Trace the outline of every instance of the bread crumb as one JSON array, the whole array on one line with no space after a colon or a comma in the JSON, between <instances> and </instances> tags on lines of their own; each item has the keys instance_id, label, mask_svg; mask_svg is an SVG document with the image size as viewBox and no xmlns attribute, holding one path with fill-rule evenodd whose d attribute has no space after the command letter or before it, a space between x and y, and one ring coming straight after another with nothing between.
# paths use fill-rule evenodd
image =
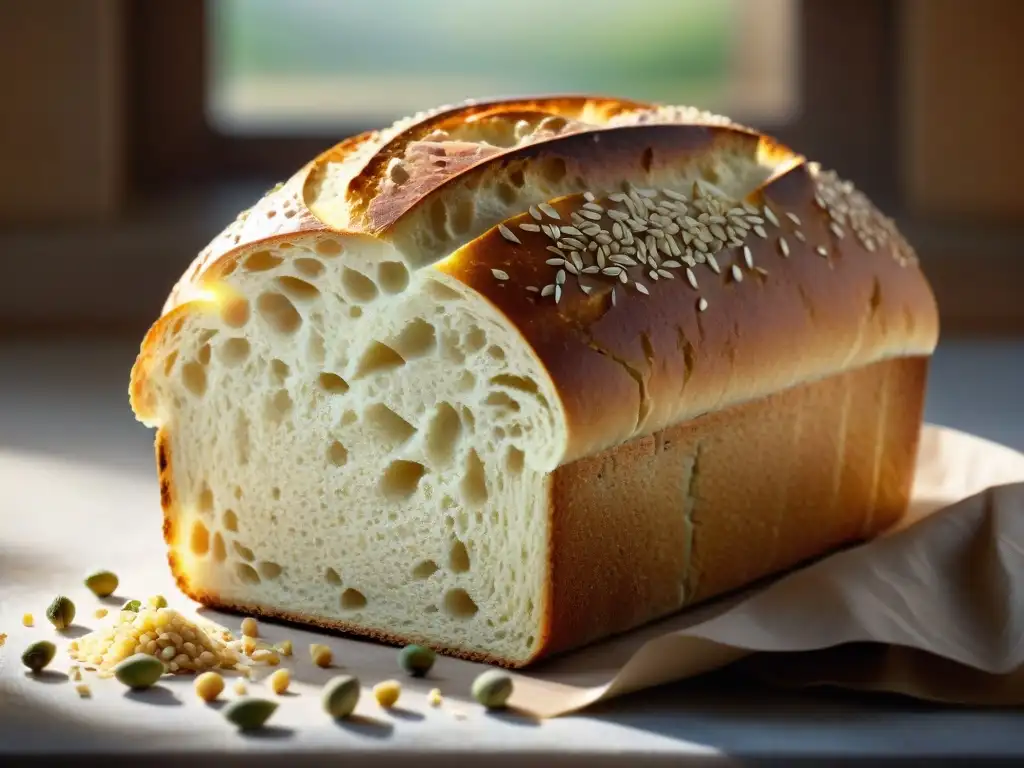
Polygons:
<instances>
[{"instance_id":1,"label":"bread crumb","mask_svg":"<svg viewBox=\"0 0 1024 768\"><path fill-rule=\"evenodd\" d=\"M100 619L106 617L108 613L108 609L104 608L97 608L94 614L95 618Z\"/></svg>"},{"instance_id":2,"label":"bread crumb","mask_svg":"<svg viewBox=\"0 0 1024 768\"><path fill-rule=\"evenodd\" d=\"M74 687L80 698L91 698L91 689L86 683L80 683Z\"/></svg>"},{"instance_id":3,"label":"bread crumb","mask_svg":"<svg viewBox=\"0 0 1024 768\"><path fill-rule=\"evenodd\" d=\"M0 633L0 647L2 647L6 644L7 634L3 633Z\"/></svg>"},{"instance_id":4,"label":"bread crumb","mask_svg":"<svg viewBox=\"0 0 1024 768\"><path fill-rule=\"evenodd\" d=\"M443 701L440 689L434 688L427 693L427 700L429 705L433 707L440 707Z\"/></svg>"},{"instance_id":5,"label":"bread crumb","mask_svg":"<svg viewBox=\"0 0 1024 768\"><path fill-rule=\"evenodd\" d=\"M258 625L255 619L251 617L247 617L241 621L241 631L244 636L252 638L258 637Z\"/></svg>"},{"instance_id":6,"label":"bread crumb","mask_svg":"<svg viewBox=\"0 0 1024 768\"><path fill-rule=\"evenodd\" d=\"M72 665L69 669L69 678L73 681L79 681L82 679L80 667L76 665Z\"/></svg>"},{"instance_id":7,"label":"bread crumb","mask_svg":"<svg viewBox=\"0 0 1024 768\"><path fill-rule=\"evenodd\" d=\"M34 618L33 614L29 613L25 613L22 618L22 622L23 626L28 627L34 627Z\"/></svg>"}]
</instances>

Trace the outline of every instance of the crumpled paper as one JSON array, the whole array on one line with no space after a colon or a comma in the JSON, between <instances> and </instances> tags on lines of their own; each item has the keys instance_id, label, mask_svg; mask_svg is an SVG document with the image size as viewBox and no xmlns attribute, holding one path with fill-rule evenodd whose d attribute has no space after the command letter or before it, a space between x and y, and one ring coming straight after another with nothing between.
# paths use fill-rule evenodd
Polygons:
<instances>
[{"instance_id":1,"label":"crumpled paper","mask_svg":"<svg viewBox=\"0 0 1024 768\"><path fill-rule=\"evenodd\" d=\"M911 503L904 519L876 540L837 553L761 586L679 615L519 674L513 704L542 718L561 715L619 695L701 674L735 663L734 672L786 687L823 685L894 693L937 702L978 705L1024 705L1024 454L954 430L924 426Z\"/></svg>"}]
</instances>

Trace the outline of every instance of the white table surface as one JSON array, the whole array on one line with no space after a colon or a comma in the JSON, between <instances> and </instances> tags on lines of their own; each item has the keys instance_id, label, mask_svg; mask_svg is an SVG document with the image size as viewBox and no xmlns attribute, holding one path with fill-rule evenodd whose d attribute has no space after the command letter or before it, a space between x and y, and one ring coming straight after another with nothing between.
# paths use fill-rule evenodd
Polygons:
<instances>
[{"instance_id":1,"label":"white table surface","mask_svg":"<svg viewBox=\"0 0 1024 768\"><path fill-rule=\"evenodd\" d=\"M69 683L42 686L40 695L13 700L10 682L23 673L16 659L27 636L12 608L18 601L18 572L34 565L17 559L32 556L18 517L32 514L52 517L54 537L66 537L70 548L90 535L81 520L134 520L128 531L147 529L138 519L157 505L153 484L152 434L133 421L126 399L127 373L135 351L134 343L75 340L0 344L0 613L0 631L12 635L0 658L0 709L0 765L23 764L22 756L89 755L105 766L146 758L146 764L301 766L366 760L374 765L448 765L486 754L486 764L603 765L703 764L760 758L791 765L794 758L839 759L941 757L1024 759L1024 710L994 711L951 709L894 699L825 692L787 693L751 689L719 676L619 699L578 715L540 723L513 716L488 716L472 706L459 706L466 719L455 719L451 705L434 711L422 705L423 696L410 696L407 712L343 726L303 716L298 709L281 706L275 728L260 736L242 736L228 729L215 713L197 710L187 679L168 681L165 694L147 699L147 706L103 696L80 704L107 706L124 715L119 727L101 728L62 713L56 719L47 702ZM939 349L933 368L927 418L1024 450L1024 420L1006 416L1017 411L1024 386L1024 341L948 342ZM105 546L111 555L131 540ZM54 473L54 467L73 468L66 474Z\"/></svg>"}]
</instances>

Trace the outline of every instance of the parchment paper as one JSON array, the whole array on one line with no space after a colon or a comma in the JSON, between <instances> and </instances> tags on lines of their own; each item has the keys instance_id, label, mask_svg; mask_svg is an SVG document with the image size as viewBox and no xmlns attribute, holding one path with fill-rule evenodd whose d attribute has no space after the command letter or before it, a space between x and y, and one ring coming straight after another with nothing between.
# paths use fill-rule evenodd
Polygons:
<instances>
[{"instance_id":1,"label":"parchment paper","mask_svg":"<svg viewBox=\"0 0 1024 768\"><path fill-rule=\"evenodd\" d=\"M1024 454L948 429L925 426L911 508L906 519L882 539L833 555L762 586L515 674L514 709L540 718L554 717L629 692L707 672L737 662L731 669L770 683L789 686L829 685L898 693L940 702L999 705L1024 704ZM25 644L54 635L42 615L53 593L68 593L80 608L73 635L94 627L96 599L77 585L88 567L115 568L123 579L117 600L163 593L178 610L197 613L237 631L239 618L198 608L177 592L167 571L151 480L44 456L0 452L0 478L6 494L0 503L0 631L10 635L0 654L0 723L36 722L42 714L85 740L116 733L118 739L159 737L170 726L222 733L222 723L190 692L188 678L168 678L160 684L167 702L185 706L160 707L161 717L146 717L115 680L91 680L92 698L85 707L63 677L71 663L62 647L46 681L65 685L45 685L25 675L17 659ZM317 694L324 681L341 672L358 675L365 686L400 675L392 647L265 622L260 629L267 640L292 639L297 655L283 662L292 670L294 695L284 701L274 721L300 729L323 719ZM423 693L437 686L445 693L445 717L474 712L467 692L481 665L442 657L426 680L403 678L403 702L431 717ZM305 649L313 641L332 647L337 666L321 670L310 663ZM356 712L373 719L375 705L367 694ZM35 612L37 627L21 627L22 612ZM260 693L267 668L248 684Z\"/></svg>"}]
</instances>

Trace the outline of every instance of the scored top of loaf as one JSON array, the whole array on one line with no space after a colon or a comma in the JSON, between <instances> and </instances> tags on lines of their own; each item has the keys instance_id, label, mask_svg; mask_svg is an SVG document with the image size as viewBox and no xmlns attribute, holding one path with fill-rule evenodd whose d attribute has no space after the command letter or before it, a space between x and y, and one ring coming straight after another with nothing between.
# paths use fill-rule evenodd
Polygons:
<instances>
[{"instance_id":1,"label":"scored top of loaf","mask_svg":"<svg viewBox=\"0 0 1024 768\"><path fill-rule=\"evenodd\" d=\"M244 213L203 251L166 301L169 312L215 281L220 267L270 243L308 234L350 233L392 243L413 269L430 266L472 287L512 322L545 365L561 396L571 429L566 461L713 410L888 357L931 354L937 341L939 314L913 251L893 224L850 184L752 129L696 109L590 97L555 97L470 103L435 110L344 141L316 158Z\"/></svg>"}]
</instances>

